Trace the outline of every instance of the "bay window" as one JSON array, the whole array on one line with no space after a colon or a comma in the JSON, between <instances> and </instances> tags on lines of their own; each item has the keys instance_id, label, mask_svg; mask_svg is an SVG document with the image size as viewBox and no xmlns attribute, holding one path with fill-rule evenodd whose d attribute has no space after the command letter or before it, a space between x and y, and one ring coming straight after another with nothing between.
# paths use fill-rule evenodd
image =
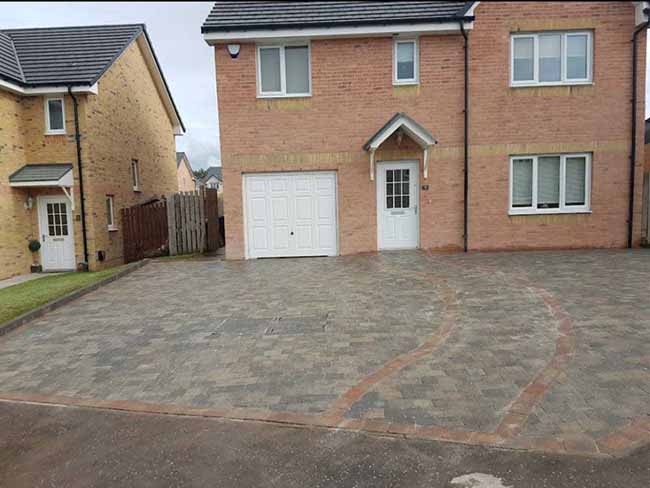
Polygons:
<instances>
[{"instance_id":1,"label":"bay window","mask_svg":"<svg viewBox=\"0 0 650 488\"><path fill-rule=\"evenodd\" d=\"M510 214L579 213L590 211L590 167L591 159L589 154L568 154L564 155L515 156L511 158L510 177Z\"/></svg>"},{"instance_id":2,"label":"bay window","mask_svg":"<svg viewBox=\"0 0 650 488\"><path fill-rule=\"evenodd\" d=\"M519 34L511 34L511 86L548 85L564 85L592 83L592 34L589 30L581 32L554 32Z\"/></svg>"}]
</instances>

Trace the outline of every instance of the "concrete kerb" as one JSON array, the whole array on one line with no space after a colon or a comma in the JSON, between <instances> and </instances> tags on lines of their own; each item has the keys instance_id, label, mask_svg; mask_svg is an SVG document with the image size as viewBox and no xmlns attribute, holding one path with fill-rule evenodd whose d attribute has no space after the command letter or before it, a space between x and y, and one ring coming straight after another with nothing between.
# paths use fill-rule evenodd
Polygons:
<instances>
[{"instance_id":1,"label":"concrete kerb","mask_svg":"<svg viewBox=\"0 0 650 488\"><path fill-rule=\"evenodd\" d=\"M42 305L0 325L0 337L41 316L46 313L61 307L76 299L100 288L125 276L142 267L150 261L145 259L128 265L123 269L96 282Z\"/></svg>"}]
</instances>

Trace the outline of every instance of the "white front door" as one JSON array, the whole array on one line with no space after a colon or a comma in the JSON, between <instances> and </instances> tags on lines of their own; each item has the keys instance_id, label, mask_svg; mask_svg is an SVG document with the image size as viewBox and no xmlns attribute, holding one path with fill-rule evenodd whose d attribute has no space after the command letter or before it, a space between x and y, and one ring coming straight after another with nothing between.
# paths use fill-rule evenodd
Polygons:
<instances>
[{"instance_id":1,"label":"white front door","mask_svg":"<svg viewBox=\"0 0 650 488\"><path fill-rule=\"evenodd\" d=\"M247 258L300 256L337 255L336 173L332 172L299 172L293 173L254 174L244 176Z\"/></svg>"},{"instance_id":2,"label":"white front door","mask_svg":"<svg viewBox=\"0 0 650 488\"><path fill-rule=\"evenodd\" d=\"M75 255L71 208L69 200L65 196L57 197L38 197L39 224L41 241L41 264L44 271L75 270Z\"/></svg>"},{"instance_id":3,"label":"white front door","mask_svg":"<svg viewBox=\"0 0 650 488\"><path fill-rule=\"evenodd\" d=\"M378 227L378 249L410 249L417 248L419 243L418 189L419 183L418 162L382 162L377 165L377 205Z\"/></svg>"}]
</instances>

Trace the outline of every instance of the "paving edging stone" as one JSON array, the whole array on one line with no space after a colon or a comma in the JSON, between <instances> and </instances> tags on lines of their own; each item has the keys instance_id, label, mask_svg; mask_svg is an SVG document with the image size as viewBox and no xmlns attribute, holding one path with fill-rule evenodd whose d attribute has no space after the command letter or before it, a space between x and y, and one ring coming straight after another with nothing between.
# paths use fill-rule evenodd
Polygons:
<instances>
[{"instance_id":1,"label":"paving edging stone","mask_svg":"<svg viewBox=\"0 0 650 488\"><path fill-rule=\"evenodd\" d=\"M0 324L0 337L39 317L50 311L54 310L63 306L80 297L98 289L125 276L142 267L150 261L148 260L142 260L128 265L123 269L96 282L71 292L68 294L40 306L4 323Z\"/></svg>"}]
</instances>

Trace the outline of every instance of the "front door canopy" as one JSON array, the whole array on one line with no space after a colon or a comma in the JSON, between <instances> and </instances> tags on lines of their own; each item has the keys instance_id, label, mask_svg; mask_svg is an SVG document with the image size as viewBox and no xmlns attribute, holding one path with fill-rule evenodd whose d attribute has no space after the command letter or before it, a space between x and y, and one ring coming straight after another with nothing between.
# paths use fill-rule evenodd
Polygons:
<instances>
[{"instance_id":1,"label":"front door canopy","mask_svg":"<svg viewBox=\"0 0 650 488\"><path fill-rule=\"evenodd\" d=\"M73 175L73 164L29 164L24 166L9 176L9 183L11 187L35 188L42 187L57 187L61 188L70 201L72 210L75 210L73 191L74 182Z\"/></svg>"},{"instance_id":2,"label":"front door canopy","mask_svg":"<svg viewBox=\"0 0 650 488\"><path fill-rule=\"evenodd\" d=\"M436 140L428 130L404 113L398 112L380 129L367 141L362 148L370 153L370 162L371 166L370 171L371 180L374 179L374 153L389 137L397 131L401 130L414 140L424 151L423 162L423 172L425 180L428 176L428 151L431 146L438 144Z\"/></svg>"}]
</instances>

